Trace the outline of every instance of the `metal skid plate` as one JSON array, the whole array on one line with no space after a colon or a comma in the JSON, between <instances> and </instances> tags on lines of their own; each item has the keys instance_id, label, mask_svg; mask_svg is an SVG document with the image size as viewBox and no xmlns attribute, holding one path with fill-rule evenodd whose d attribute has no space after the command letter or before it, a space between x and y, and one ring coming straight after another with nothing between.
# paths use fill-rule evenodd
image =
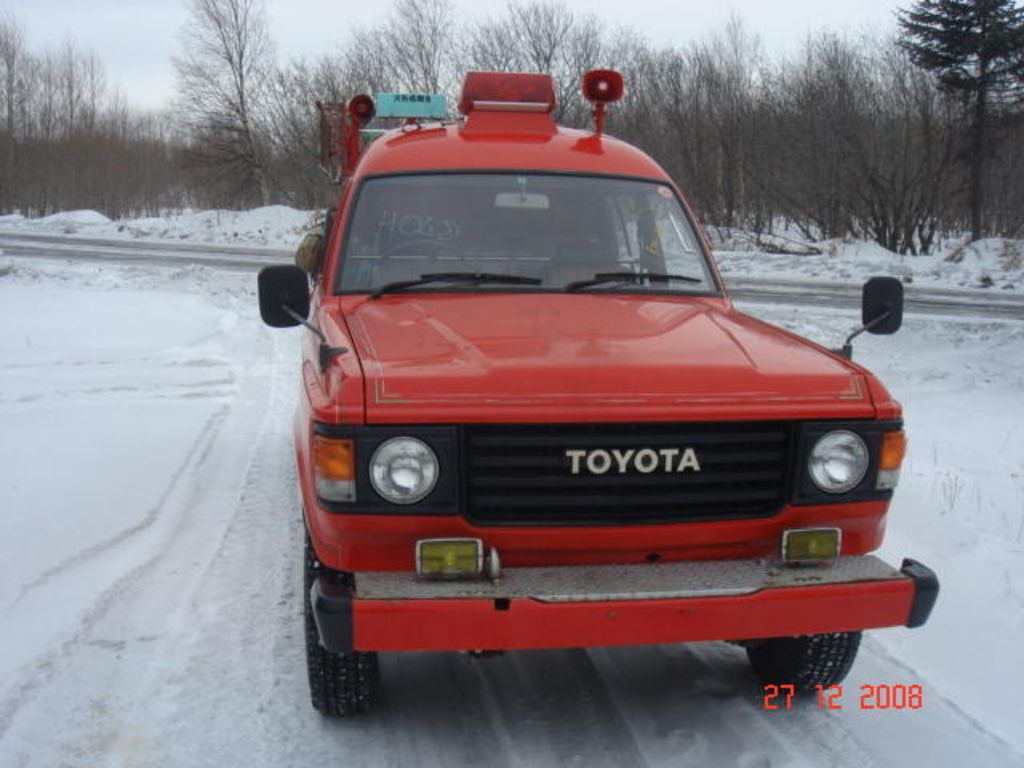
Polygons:
<instances>
[{"instance_id":1,"label":"metal skid plate","mask_svg":"<svg viewBox=\"0 0 1024 768\"><path fill-rule=\"evenodd\" d=\"M785 567L763 560L737 561L693 561L659 564L580 566L505 569L498 581L428 581L406 572L365 572L356 575L356 599L396 600L528 598L543 602L572 602L713 597L750 594L764 589L904 579L899 571L875 556L842 556L830 567Z\"/></svg>"}]
</instances>

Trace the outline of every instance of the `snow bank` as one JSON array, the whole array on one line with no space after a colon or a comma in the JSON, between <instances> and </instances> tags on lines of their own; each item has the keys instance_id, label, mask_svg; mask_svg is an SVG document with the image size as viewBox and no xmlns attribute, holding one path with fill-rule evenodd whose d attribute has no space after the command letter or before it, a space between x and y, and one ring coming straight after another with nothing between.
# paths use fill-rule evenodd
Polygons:
<instances>
[{"instance_id":1,"label":"snow bank","mask_svg":"<svg viewBox=\"0 0 1024 768\"><path fill-rule=\"evenodd\" d=\"M90 226L100 226L110 224L111 220L99 212L92 210L77 210L79 211L60 212L38 220L39 225L45 227L67 227Z\"/></svg>"},{"instance_id":2,"label":"snow bank","mask_svg":"<svg viewBox=\"0 0 1024 768\"><path fill-rule=\"evenodd\" d=\"M111 220L96 211L76 211L56 214L34 220L17 214L0 217L0 231L43 234L78 235L100 238L267 246L294 247L319 212L299 210L285 206L269 206L245 211L217 210L193 211L157 217Z\"/></svg>"},{"instance_id":3,"label":"snow bank","mask_svg":"<svg viewBox=\"0 0 1024 768\"><path fill-rule=\"evenodd\" d=\"M1024 293L1024 241L992 238L971 243L964 240L945 241L933 254L915 256L895 254L874 243L860 241L848 242L835 240L818 243L787 243L786 248L801 249L801 253L770 253L754 250L727 250L739 244L735 239L723 244L723 250L716 250L716 260L725 275L788 281L861 282L873 275L888 275L900 278L906 283L936 288L988 289L1009 293ZM810 246L816 253L806 252Z\"/></svg>"},{"instance_id":4,"label":"snow bank","mask_svg":"<svg viewBox=\"0 0 1024 768\"><path fill-rule=\"evenodd\" d=\"M78 210L58 213L37 219L27 218L19 213L0 216L0 230L10 230L69 235L84 234L103 236L112 230L113 223L109 218L94 210Z\"/></svg>"},{"instance_id":5,"label":"snow bank","mask_svg":"<svg viewBox=\"0 0 1024 768\"><path fill-rule=\"evenodd\" d=\"M116 223L116 234L125 235L138 239L148 239L240 244L294 246L315 219L316 212L298 210L284 206L269 206L247 211L212 210L152 218L125 220Z\"/></svg>"}]
</instances>

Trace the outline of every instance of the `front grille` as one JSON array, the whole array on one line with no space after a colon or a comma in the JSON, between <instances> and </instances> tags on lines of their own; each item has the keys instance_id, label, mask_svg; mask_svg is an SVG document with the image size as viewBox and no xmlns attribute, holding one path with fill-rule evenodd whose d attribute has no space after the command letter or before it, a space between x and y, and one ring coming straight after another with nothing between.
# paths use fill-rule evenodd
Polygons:
<instances>
[{"instance_id":1,"label":"front grille","mask_svg":"<svg viewBox=\"0 0 1024 768\"><path fill-rule=\"evenodd\" d=\"M744 423L495 425L472 425L464 428L464 470L467 518L484 525L577 524L603 525L765 517L776 513L784 502L792 424L775 422ZM573 474L566 450L623 450L694 448L702 471L664 472L660 462L657 470L646 475L632 467L621 475L616 464L606 474L590 474L582 462L580 474Z\"/></svg>"}]
</instances>

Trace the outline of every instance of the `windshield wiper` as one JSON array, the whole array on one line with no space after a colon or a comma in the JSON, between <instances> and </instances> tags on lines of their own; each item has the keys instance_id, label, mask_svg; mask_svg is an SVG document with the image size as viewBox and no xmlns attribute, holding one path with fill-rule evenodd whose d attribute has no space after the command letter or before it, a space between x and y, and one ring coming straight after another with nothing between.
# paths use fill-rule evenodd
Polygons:
<instances>
[{"instance_id":1,"label":"windshield wiper","mask_svg":"<svg viewBox=\"0 0 1024 768\"><path fill-rule=\"evenodd\" d=\"M661 282L680 281L699 284L705 281L701 278L682 275L654 273L615 272L617 273L597 273L590 279L571 282L564 287L564 291L571 292L578 291L589 287L608 283L623 282L641 283L646 282Z\"/></svg>"},{"instance_id":2,"label":"windshield wiper","mask_svg":"<svg viewBox=\"0 0 1024 768\"><path fill-rule=\"evenodd\" d=\"M436 282L466 283L472 285L476 285L484 283L494 283L514 285L540 285L543 281L539 278L524 276L493 273L465 272L426 273L415 279L388 283L376 289L371 295L371 299L376 299L386 293L395 292Z\"/></svg>"}]
</instances>

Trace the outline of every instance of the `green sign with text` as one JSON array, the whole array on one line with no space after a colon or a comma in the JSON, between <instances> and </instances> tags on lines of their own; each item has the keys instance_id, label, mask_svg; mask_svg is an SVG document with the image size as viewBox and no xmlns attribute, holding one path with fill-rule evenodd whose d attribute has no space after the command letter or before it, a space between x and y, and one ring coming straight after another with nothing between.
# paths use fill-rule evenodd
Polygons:
<instances>
[{"instance_id":1,"label":"green sign with text","mask_svg":"<svg viewBox=\"0 0 1024 768\"><path fill-rule=\"evenodd\" d=\"M397 118L442 119L447 116L446 97L442 94L402 93L378 93L375 98L376 116L384 118Z\"/></svg>"}]
</instances>

